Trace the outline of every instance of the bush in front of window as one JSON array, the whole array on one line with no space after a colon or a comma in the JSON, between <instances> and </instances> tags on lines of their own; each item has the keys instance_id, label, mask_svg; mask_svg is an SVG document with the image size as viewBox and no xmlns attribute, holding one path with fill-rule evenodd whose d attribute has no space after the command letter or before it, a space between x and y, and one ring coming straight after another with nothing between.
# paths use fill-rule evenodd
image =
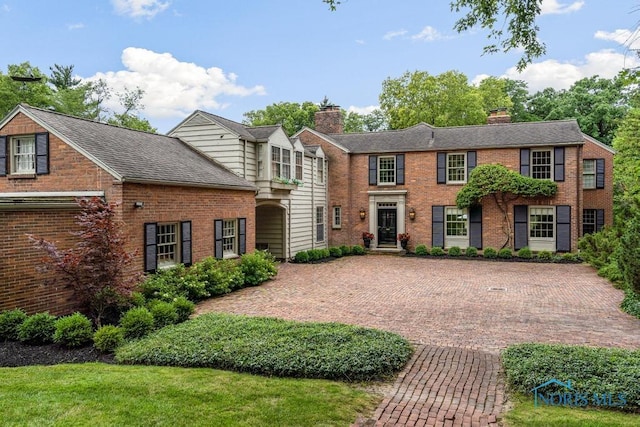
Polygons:
<instances>
[{"instance_id":1,"label":"bush in front of window","mask_svg":"<svg viewBox=\"0 0 640 427\"><path fill-rule=\"evenodd\" d=\"M80 347L92 341L93 333L92 322L83 314L77 312L71 315L62 317L55 321L55 331L53 337L54 342L61 344L67 347Z\"/></svg>"},{"instance_id":2,"label":"bush in front of window","mask_svg":"<svg viewBox=\"0 0 640 427\"><path fill-rule=\"evenodd\" d=\"M420 244L416 246L415 250L415 254L420 256L424 256L429 255L429 251L425 244Z\"/></svg>"},{"instance_id":3,"label":"bush in front of window","mask_svg":"<svg viewBox=\"0 0 640 427\"><path fill-rule=\"evenodd\" d=\"M106 325L99 328L95 333L93 337L94 347L100 351L106 353L114 352L124 341L124 334L122 328L112 325Z\"/></svg>"},{"instance_id":4,"label":"bush in front of window","mask_svg":"<svg viewBox=\"0 0 640 427\"><path fill-rule=\"evenodd\" d=\"M462 255L462 251L460 247L456 246L454 246L448 249L448 255L450 256L457 257Z\"/></svg>"},{"instance_id":5,"label":"bush in front of window","mask_svg":"<svg viewBox=\"0 0 640 427\"><path fill-rule=\"evenodd\" d=\"M52 343L55 330L55 325L56 317L47 312L30 315L20 326L18 332L18 338L20 341L28 344L37 345Z\"/></svg>"},{"instance_id":6,"label":"bush in front of window","mask_svg":"<svg viewBox=\"0 0 640 427\"><path fill-rule=\"evenodd\" d=\"M27 319L26 313L21 309L15 309L13 310L7 310L0 313L0 341L8 340L13 341L17 341L18 339L19 326Z\"/></svg>"},{"instance_id":7,"label":"bush in front of window","mask_svg":"<svg viewBox=\"0 0 640 427\"><path fill-rule=\"evenodd\" d=\"M294 257L294 261L297 263L305 263L309 262L309 255L307 251L300 251L299 253L298 251Z\"/></svg>"},{"instance_id":8,"label":"bush in front of window","mask_svg":"<svg viewBox=\"0 0 640 427\"><path fill-rule=\"evenodd\" d=\"M444 256L445 254L445 252L443 248L439 247L433 247L430 252L432 256Z\"/></svg>"},{"instance_id":9,"label":"bush in front of window","mask_svg":"<svg viewBox=\"0 0 640 427\"><path fill-rule=\"evenodd\" d=\"M529 247L523 247L517 252L517 256L520 258L527 259L531 259L533 255L532 252Z\"/></svg>"},{"instance_id":10,"label":"bush in front of window","mask_svg":"<svg viewBox=\"0 0 640 427\"><path fill-rule=\"evenodd\" d=\"M274 277L277 273L275 258L272 254L267 251L260 251L258 250L252 253L242 254L240 261L240 268L244 276L244 282L245 286L256 286Z\"/></svg>"},{"instance_id":11,"label":"bush in front of window","mask_svg":"<svg viewBox=\"0 0 640 427\"><path fill-rule=\"evenodd\" d=\"M541 251L540 250L537 254L537 258L544 261L549 261L553 260L553 253L549 251L545 250Z\"/></svg>"},{"instance_id":12,"label":"bush in front of window","mask_svg":"<svg viewBox=\"0 0 640 427\"><path fill-rule=\"evenodd\" d=\"M512 252L510 248L503 248L497 253L498 258L503 259L511 259L513 255Z\"/></svg>"},{"instance_id":13,"label":"bush in front of window","mask_svg":"<svg viewBox=\"0 0 640 427\"><path fill-rule=\"evenodd\" d=\"M328 258L331 256L330 250L325 248L326 249L320 249L321 253L321 259Z\"/></svg>"},{"instance_id":14,"label":"bush in front of window","mask_svg":"<svg viewBox=\"0 0 640 427\"><path fill-rule=\"evenodd\" d=\"M355 255L365 255L365 250L363 246L359 245L356 245L352 246L352 254Z\"/></svg>"},{"instance_id":15,"label":"bush in front of window","mask_svg":"<svg viewBox=\"0 0 640 427\"><path fill-rule=\"evenodd\" d=\"M154 319L152 313L145 307L136 307L130 309L123 314L120 320L120 327L123 329L125 338L130 339L140 338L149 334L154 328Z\"/></svg>"},{"instance_id":16,"label":"bush in front of window","mask_svg":"<svg viewBox=\"0 0 640 427\"><path fill-rule=\"evenodd\" d=\"M478 249L472 246L465 248L465 256L472 257L476 257L478 254Z\"/></svg>"},{"instance_id":17,"label":"bush in front of window","mask_svg":"<svg viewBox=\"0 0 640 427\"><path fill-rule=\"evenodd\" d=\"M210 296L222 295L243 287L244 283L244 276L236 260L234 259L216 259L212 257L208 257L196 263L190 268L189 273L196 281L204 283L205 289Z\"/></svg>"},{"instance_id":18,"label":"bush in front of window","mask_svg":"<svg viewBox=\"0 0 640 427\"><path fill-rule=\"evenodd\" d=\"M330 256L337 258L342 257L342 252L340 248L338 247L331 247L329 248Z\"/></svg>"},{"instance_id":19,"label":"bush in front of window","mask_svg":"<svg viewBox=\"0 0 640 427\"><path fill-rule=\"evenodd\" d=\"M490 247L483 249L483 257L489 259L493 259L497 258L498 253L497 253L496 249Z\"/></svg>"},{"instance_id":20,"label":"bush in front of window","mask_svg":"<svg viewBox=\"0 0 640 427\"><path fill-rule=\"evenodd\" d=\"M156 329L160 329L166 326L171 325L177 323L178 318L178 314L176 309L173 303L162 301L156 300L149 303L149 310L153 316L154 326Z\"/></svg>"},{"instance_id":21,"label":"bush in front of window","mask_svg":"<svg viewBox=\"0 0 640 427\"><path fill-rule=\"evenodd\" d=\"M147 300L156 299L171 302L175 298L179 296L183 296L192 301L199 301L210 296L207 291L205 283L198 280L197 276L189 272L184 265L180 264L170 268L161 270L149 276L140 286L140 290Z\"/></svg>"},{"instance_id":22,"label":"bush in front of window","mask_svg":"<svg viewBox=\"0 0 640 427\"><path fill-rule=\"evenodd\" d=\"M343 256L348 256L352 254L352 250L351 246L345 245L341 245L340 248Z\"/></svg>"}]
</instances>

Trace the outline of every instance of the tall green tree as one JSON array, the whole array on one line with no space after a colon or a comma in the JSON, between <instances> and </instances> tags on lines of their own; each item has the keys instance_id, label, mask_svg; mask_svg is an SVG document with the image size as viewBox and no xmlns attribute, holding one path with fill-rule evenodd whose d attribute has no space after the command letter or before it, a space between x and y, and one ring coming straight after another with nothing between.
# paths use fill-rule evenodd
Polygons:
<instances>
[{"instance_id":1,"label":"tall green tree","mask_svg":"<svg viewBox=\"0 0 640 427\"><path fill-rule=\"evenodd\" d=\"M507 90L507 79L490 76L482 80L478 86L478 88L482 101L485 112L500 108L505 108L510 111L513 106L513 102Z\"/></svg>"},{"instance_id":2,"label":"tall green tree","mask_svg":"<svg viewBox=\"0 0 640 427\"><path fill-rule=\"evenodd\" d=\"M437 126L454 126L480 124L486 122L487 113L484 108L484 103L482 95L478 89L470 85L466 76L458 71L448 71L436 76L431 75L425 71L406 72L399 78L388 78L383 82L381 93L379 97L381 110L389 117L389 124L391 129L402 129L423 122Z\"/></svg>"},{"instance_id":3,"label":"tall green tree","mask_svg":"<svg viewBox=\"0 0 640 427\"><path fill-rule=\"evenodd\" d=\"M319 106L312 102L306 101L301 104L292 102L280 102L272 104L261 110L254 110L244 113L243 123L250 126L274 125L278 124L282 125L285 132L290 136L304 127L314 128L314 118L315 112L319 111Z\"/></svg>"},{"instance_id":4,"label":"tall green tree","mask_svg":"<svg viewBox=\"0 0 640 427\"><path fill-rule=\"evenodd\" d=\"M635 108L630 110L618 128L613 143L613 147L617 152L614 158L614 205L617 222L621 225L629 218L640 213L640 108Z\"/></svg>"},{"instance_id":5,"label":"tall green tree","mask_svg":"<svg viewBox=\"0 0 640 427\"><path fill-rule=\"evenodd\" d=\"M18 103L26 103L35 107L47 108L51 106L53 93L50 87L47 83L47 76L42 73L37 67L33 67L29 62L24 62L20 64L8 65L7 74L0 73L0 117L3 117L11 111ZM41 78L37 81L25 82L16 81L11 77L28 77Z\"/></svg>"},{"instance_id":6,"label":"tall green tree","mask_svg":"<svg viewBox=\"0 0 640 427\"><path fill-rule=\"evenodd\" d=\"M368 114L361 114L354 112L348 112L343 109L344 125L344 133L369 132L373 132L387 130L388 128L388 119L382 110L376 109Z\"/></svg>"},{"instance_id":7,"label":"tall green tree","mask_svg":"<svg viewBox=\"0 0 640 427\"><path fill-rule=\"evenodd\" d=\"M137 115L138 111L144 108L142 101L145 91L137 87L132 90L125 88L124 93L119 93L118 96L120 103L125 110L121 113L115 113L106 121L110 124L137 130L155 133L157 129L151 126L147 119L142 118Z\"/></svg>"}]
</instances>

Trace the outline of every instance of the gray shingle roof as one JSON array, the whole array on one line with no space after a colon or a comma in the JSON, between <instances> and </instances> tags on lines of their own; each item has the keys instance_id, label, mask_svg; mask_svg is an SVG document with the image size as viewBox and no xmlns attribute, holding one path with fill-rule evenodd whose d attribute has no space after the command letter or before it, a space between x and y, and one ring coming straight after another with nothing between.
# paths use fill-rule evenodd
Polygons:
<instances>
[{"instance_id":1,"label":"gray shingle roof","mask_svg":"<svg viewBox=\"0 0 640 427\"><path fill-rule=\"evenodd\" d=\"M565 145L584 144L584 139L576 120L560 120L556 121L514 123L437 128L422 123L406 129L390 131L349 134L333 134L327 135L328 139L337 143L353 153L363 153L423 151L466 149L500 148L534 146Z\"/></svg>"},{"instance_id":2,"label":"gray shingle roof","mask_svg":"<svg viewBox=\"0 0 640 427\"><path fill-rule=\"evenodd\" d=\"M200 110L196 111L208 119L213 121L235 133L241 138L247 140L247 141L258 142L266 141L270 135L272 135L281 126L277 125L260 126L252 127L227 119L223 117Z\"/></svg>"},{"instance_id":3,"label":"gray shingle roof","mask_svg":"<svg viewBox=\"0 0 640 427\"><path fill-rule=\"evenodd\" d=\"M245 128L250 134L254 136L257 141L265 141L276 131L281 127L278 125L274 125L270 126L248 127Z\"/></svg>"},{"instance_id":4,"label":"gray shingle roof","mask_svg":"<svg viewBox=\"0 0 640 427\"><path fill-rule=\"evenodd\" d=\"M254 190L253 184L238 176L218 163L201 154L177 138L138 131L69 116L24 105L20 105L18 109L35 120L51 132L78 149L90 158L117 175L120 180L134 182L146 182Z\"/></svg>"}]
</instances>

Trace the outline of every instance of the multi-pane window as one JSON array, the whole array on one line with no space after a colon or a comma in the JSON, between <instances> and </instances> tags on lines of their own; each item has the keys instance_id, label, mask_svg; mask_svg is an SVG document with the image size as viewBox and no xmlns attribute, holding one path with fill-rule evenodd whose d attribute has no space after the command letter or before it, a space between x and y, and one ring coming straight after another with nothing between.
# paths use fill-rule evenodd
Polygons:
<instances>
[{"instance_id":1,"label":"multi-pane window","mask_svg":"<svg viewBox=\"0 0 640 427\"><path fill-rule=\"evenodd\" d=\"M35 136L22 136L20 137L15 137L11 138L11 172L17 174L31 174L35 173Z\"/></svg>"},{"instance_id":2,"label":"multi-pane window","mask_svg":"<svg viewBox=\"0 0 640 427\"><path fill-rule=\"evenodd\" d=\"M324 183L324 159L322 158L317 158L317 180L320 184Z\"/></svg>"},{"instance_id":3,"label":"multi-pane window","mask_svg":"<svg viewBox=\"0 0 640 427\"><path fill-rule=\"evenodd\" d=\"M584 159L583 162L583 188L588 189L592 189L596 188L596 159Z\"/></svg>"},{"instance_id":4,"label":"multi-pane window","mask_svg":"<svg viewBox=\"0 0 640 427\"><path fill-rule=\"evenodd\" d=\"M531 177L538 179L552 179L552 157L551 150L533 150L531 153Z\"/></svg>"},{"instance_id":5,"label":"multi-pane window","mask_svg":"<svg viewBox=\"0 0 640 427\"><path fill-rule=\"evenodd\" d=\"M341 207L339 206L334 206L333 209L333 219L332 228L341 228Z\"/></svg>"},{"instance_id":6,"label":"multi-pane window","mask_svg":"<svg viewBox=\"0 0 640 427\"><path fill-rule=\"evenodd\" d=\"M378 184L395 184L396 177L395 176L395 156L390 156L384 157L380 156L378 160Z\"/></svg>"},{"instance_id":7,"label":"multi-pane window","mask_svg":"<svg viewBox=\"0 0 640 427\"><path fill-rule=\"evenodd\" d=\"M223 255L236 254L236 220L223 220L223 239L222 243L223 247Z\"/></svg>"},{"instance_id":8,"label":"multi-pane window","mask_svg":"<svg viewBox=\"0 0 640 427\"><path fill-rule=\"evenodd\" d=\"M299 151L295 151L295 178L301 181L303 180L303 153Z\"/></svg>"},{"instance_id":9,"label":"multi-pane window","mask_svg":"<svg viewBox=\"0 0 640 427\"><path fill-rule=\"evenodd\" d=\"M468 232L467 222L468 218L464 209L460 209L453 207L447 207L445 215L446 215L446 237L462 237L467 236Z\"/></svg>"},{"instance_id":10,"label":"multi-pane window","mask_svg":"<svg viewBox=\"0 0 640 427\"><path fill-rule=\"evenodd\" d=\"M532 207L529 211L529 228L530 232L529 237L533 239L554 239L554 207L538 207L534 208Z\"/></svg>"},{"instance_id":11,"label":"multi-pane window","mask_svg":"<svg viewBox=\"0 0 640 427\"><path fill-rule=\"evenodd\" d=\"M177 264L178 260L178 225L175 223L171 223L167 224L159 224L157 228L157 264L159 268L171 266Z\"/></svg>"},{"instance_id":12,"label":"multi-pane window","mask_svg":"<svg viewBox=\"0 0 640 427\"><path fill-rule=\"evenodd\" d=\"M594 233L596 232L596 209L583 209L583 235Z\"/></svg>"},{"instance_id":13,"label":"multi-pane window","mask_svg":"<svg viewBox=\"0 0 640 427\"><path fill-rule=\"evenodd\" d=\"M272 178L290 178L291 164L291 151L283 148L274 146L271 151L272 169Z\"/></svg>"},{"instance_id":14,"label":"multi-pane window","mask_svg":"<svg viewBox=\"0 0 640 427\"><path fill-rule=\"evenodd\" d=\"M462 183L466 181L466 155L463 153L447 153L447 183Z\"/></svg>"},{"instance_id":15,"label":"multi-pane window","mask_svg":"<svg viewBox=\"0 0 640 427\"><path fill-rule=\"evenodd\" d=\"M324 235L324 207L320 206L319 206L317 207L316 208L316 241L319 242L323 242L325 238Z\"/></svg>"}]
</instances>

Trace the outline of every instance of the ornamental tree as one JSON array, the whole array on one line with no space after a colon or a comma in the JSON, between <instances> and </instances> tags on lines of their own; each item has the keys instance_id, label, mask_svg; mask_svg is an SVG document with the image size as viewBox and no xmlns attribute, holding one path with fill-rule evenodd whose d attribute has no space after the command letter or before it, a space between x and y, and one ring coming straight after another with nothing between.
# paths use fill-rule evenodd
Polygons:
<instances>
[{"instance_id":1,"label":"ornamental tree","mask_svg":"<svg viewBox=\"0 0 640 427\"><path fill-rule=\"evenodd\" d=\"M522 197L530 198L545 197L553 197L557 192L557 186L555 182L527 177L498 164L487 164L476 167L471 173L468 181L457 194L456 201L458 208L462 209L481 204L485 198L492 198L496 204L503 216L502 228L506 238L502 248L510 246L513 227L509 218L508 209L510 202Z\"/></svg>"},{"instance_id":2,"label":"ornamental tree","mask_svg":"<svg viewBox=\"0 0 640 427\"><path fill-rule=\"evenodd\" d=\"M140 281L140 275L128 272L127 268L133 260L136 252L126 252L125 247L125 240L121 230L121 225L115 218L116 212L114 203L108 203L97 197L86 199L79 199L78 203L82 212L75 217L80 230L71 234L77 237L78 241L71 249L60 249L53 243L28 234L35 247L45 253L42 270L57 272L66 283L73 288L76 296L86 307L98 327L110 309L116 308L131 292Z\"/></svg>"}]
</instances>

